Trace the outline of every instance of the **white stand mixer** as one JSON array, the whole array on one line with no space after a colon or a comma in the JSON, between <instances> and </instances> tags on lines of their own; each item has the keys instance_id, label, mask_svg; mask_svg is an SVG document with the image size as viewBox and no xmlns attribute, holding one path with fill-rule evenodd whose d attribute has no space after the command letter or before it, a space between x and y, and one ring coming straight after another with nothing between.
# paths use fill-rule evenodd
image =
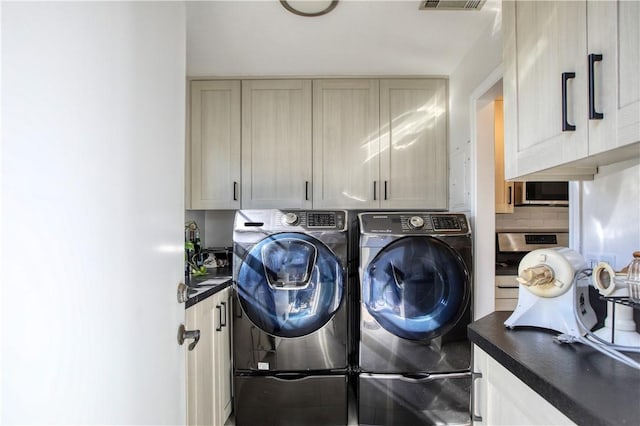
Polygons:
<instances>
[{"instance_id":1,"label":"white stand mixer","mask_svg":"<svg viewBox=\"0 0 640 426\"><path fill-rule=\"evenodd\" d=\"M518 271L519 293L518 305L513 313L504 323L506 327L511 328L522 326L540 327L575 336L584 336L597 322L596 316L589 302L588 282L582 284L583 280L575 280L575 274L587 268L584 258L574 250L563 247L548 249L540 249L529 252L520 262ZM581 321L588 330L583 328L576 319L576 315L580 316ZM578 286L573 290L573 285Z\"/></svg>"}]
</instances>

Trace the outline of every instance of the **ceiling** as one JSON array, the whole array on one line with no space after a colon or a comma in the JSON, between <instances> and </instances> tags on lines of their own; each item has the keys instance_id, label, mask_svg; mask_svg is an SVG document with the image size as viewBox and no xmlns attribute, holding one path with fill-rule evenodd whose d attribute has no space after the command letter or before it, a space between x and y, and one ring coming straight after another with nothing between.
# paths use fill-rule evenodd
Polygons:
<instances>
[{"instance_id":1,"label":"ceiling","mask_svg":"<svg viewBox=\"0 0 640 426\"><path fill-rule=\"evenodd\" d=\"M419 10L420 1L414 0L389 0L385 1L341 0L335 9L327 15L316 17L302 17L289 12L277 0L247 1L243 0L227 1L187 1L187 72L189 76L294 76L401 75L448 75L452 73L480 34L490 26L495 29L500 27L500 0L488 0L480 11L431 11Z\"/></svg>"}]
</instances>

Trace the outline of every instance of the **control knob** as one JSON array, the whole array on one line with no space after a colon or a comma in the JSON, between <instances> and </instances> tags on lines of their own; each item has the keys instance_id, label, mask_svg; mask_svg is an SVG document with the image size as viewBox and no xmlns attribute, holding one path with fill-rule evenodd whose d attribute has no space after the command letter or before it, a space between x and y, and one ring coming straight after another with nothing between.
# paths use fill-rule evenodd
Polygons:
<instances>
[{"instance_id":1,"label":"control knob","mask_svg":"<svg viewBox=\"0 0 640 426\"><path fill-rule=\"evenodd\" d=\"M299 220L298 214L291 212L284 214L283 221L285 225L287 225L292 226L297 224Z\"/></svg>"},{"instance_id":2,"label":"control knob","mask_svg":"<svg viewBox=\"0 0 640 426\"><path fill-rule=\"evenodd\" d=\"M422 217L418 216L413 216L409 218L409 226L414 229L420 229L424 227L424 220Z\"/></svg>"}]
</instances>

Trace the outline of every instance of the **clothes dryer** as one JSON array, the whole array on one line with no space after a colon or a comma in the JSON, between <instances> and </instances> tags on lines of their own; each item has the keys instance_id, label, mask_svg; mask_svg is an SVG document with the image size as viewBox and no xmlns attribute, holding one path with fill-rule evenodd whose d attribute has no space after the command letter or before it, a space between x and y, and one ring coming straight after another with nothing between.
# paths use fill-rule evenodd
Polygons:
<instances>
[{"instance_id":1,"label":"clothes dryer","mask_svg":"<svg viewBox=\"0 0 640 426\"><path fill-rule=\"evenodd\" d=\"M237 425L287 425L346 424L347 420L348 327L347 318L347 211L331 211L239 210L235 217L233 271L235 300L233 330L235 420Z\"/></svg>"},{"instance_id":2,"label":"clothes dryer","mask_svg":"<svg viewBox=\"0 0 640 426\"><path fill-rule=\"evenodd\" d=\"M466 329L471 320L472 285L471 280L472 244L469 226L465 214L421 212L374 212L359 214L361 303L359 358L359 424L391 425L400 424L470 424L471 348Z\"/></svg>"}]
</instances>

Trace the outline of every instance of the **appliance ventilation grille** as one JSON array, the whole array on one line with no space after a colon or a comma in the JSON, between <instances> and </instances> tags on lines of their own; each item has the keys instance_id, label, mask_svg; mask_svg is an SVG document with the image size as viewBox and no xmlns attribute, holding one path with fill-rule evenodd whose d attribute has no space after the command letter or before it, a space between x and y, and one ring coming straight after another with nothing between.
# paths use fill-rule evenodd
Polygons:
<instances>
[{"instance_id":1,"label":"appliance ventilation grille","mask_svg":"<svg viewBox=\"0 0 640 426\"><path fill-rule=\"evenodd\" d=\"M422 10L480 10L486 1L487 0L427 0L425 1L421 1L419 9Z\"/></svg>"}]
</instances>

